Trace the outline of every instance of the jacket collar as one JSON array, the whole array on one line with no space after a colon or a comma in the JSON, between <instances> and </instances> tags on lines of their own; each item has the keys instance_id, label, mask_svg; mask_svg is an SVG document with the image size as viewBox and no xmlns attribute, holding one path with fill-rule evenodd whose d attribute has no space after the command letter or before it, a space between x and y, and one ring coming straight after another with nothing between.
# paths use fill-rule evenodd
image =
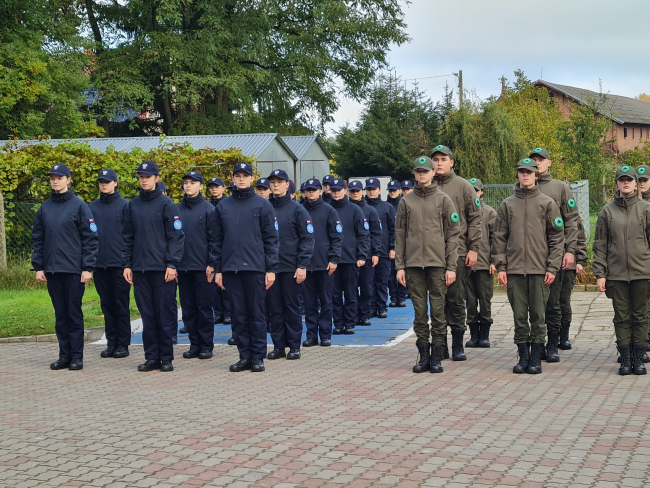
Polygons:
<instances>
[{"instance_id":1,"label":"jacket collar","mask_svg":"<svg viewBox=\"0 0 650 488\"><path fill-rule=\"evenodd\" d=\"M67 201L71 199L74 195L74 193L72 189L68 189L65 193L59 193L53 190L51 192L51 198L53 202L58 203L62 203Z\"/></svg>"},{"instance_id":2,"label":"jacket collar","mask_svg":"<svg viewBox=\"0 0 650 488\"><path fill-rule=\"evenodd\" d=\"M162 195L162 191L160 187L156 186L155 190L150 191L146 191L142 189L140 191L140 195L139 193L140 198L144 201L151 201L161 196Z\"/></svg>"},{"instance_id":3,"label":"jacket collar","mask_svg":"<svg viewBox=\"0 0 650 488\"><path fill-rule=\"evenodd\" d=\"M330 204L330 205L335 208L341 208L346 206L349 202L348 197L346 196L339 200L334 200L333 198Z\"/></svg>"},{"instance_id":4,"label":"jacket collar","mask_svg":"<svg viewBox=\"0 0 650 488\"><path fill-rule=\"evenodd\" d=\"M355 204L359 206L360 207L362 207L366 205L366 202L364 198L361 198L359 201L349 200L350 202Z\"/></svg>"},{"instance_id":5,"label":"jacket collar","mask_svg":"<svg viewBox=\"0 0 650 488\"><path fill-rule=\"evenodd\" d=\"M541 192L539 184L535 184L534 188L527 189L521 188L520 183L516 183L515 187L513 192L516 197L524 199L525 198L529 198L534 197L540 194Z\"/></svg>"},{"instance_id":6,"label":"jacket collar","mask_svg":"<svg viewBox=\"0 0 650 488\"><path fill-rule=\"evenodd\" d=\"M210 199L210 203L214 206L216 207L225 197L226 199L225 195L221 195L223 196L219 198L211 197Z\"/></svg>"},{"instance_id":7,"label":"jacket collar","mask_svg":"<svg viewBox=\"0 0 650 488\"><path fill-rule=\"evenodd\" d=\"M198 205L205 200L202 194L200 192L197 196L193 197L189 197L188 195L184 195L183 198L183 204L187 207L191 209Z\"/></svg>"},{"instance_id":8,"label":"jacket collar","mask_svg":"<svg viewBox=\"0 0 650 488\"><path fill-rule=\"evenodd\" d=\"M374 207L378 206L382 201L381 197L374 198L370 198L366 197L366 199L365 199L368 204Z\"/></svg>"},{"instance_id":9,"label":"jacket collar","mask_svg":"<svg viewBox=\"0 0 650 488\"><path fill-rule=\"evenodd\" d=\"M539 184L544 184L549 182L553 180L550 170L545 173L540 175L539 180Z\"/></svg>"},{"instance_id":10,"label":"jacket collar","mask_svg":"<svg viewBox=\"0 0 650 488\"><path fill-rule=\"evenodd\" d=\"M281 207L287 204L291 201L291 196L288 192L284 196L280 197L276 197L272 195L270 196L269 200L273 207Z\"/></svg>"},{"instance_id":11,"label":"jacket collar","mask_svg":"<svg viewBox=\"0 0 650 488\"><path fill-rule=\"evenodd\" d=\"M420 187L419 185L415 185L413 190L415 194L419 197L423 197L431 195L438 191L437 180L433 180L430 186L424 187Z\"/></svg>"},{"instance_id":12,"label":"jacket collar","mask_svg":"<svg viewBox=\"0 0 650 488\"><path fill-rule=\"evenodd\" d=\"M242 200L251 198L255 196L256 195L254 187L250 186L250 187L243 189L234 188L232 191L231 196L236 199L238 200Z\"/></svg>"},{"instance_id":13,"label":"jacket collar","mask_svg":"<svg viewBox=\"0 0 650 488\"><path fill-rule=\"evenodd\" d=\"M119 190L115 190L112 194L108 194L100 193L100 200L102 203L109 204L121 198L121 196Z\"/></svg>"},{"instance_id":14,"label":"jacket collar","mask_svg":"<svg viewBox=\"0 0 650 488\"><path fill-rule=\"evenodd\" d=\"M634 205L639 201L637 192L633 192L627 196L621 196L620 191L617 190L614 196L614 203L618 206L625 208L629 208Z\"/></svg>"},{"instance_id":15,"label":"jacket collar","mask_svg":"<svg viewBox=\"0 0 650 488\"><path fill-rule=\"evenodd\" d=\"M402 197L402 195L400 195L396 198L387 197L387 202L393 205L398 204Z\"/></svg>"},{"instance_id":16,"label":"jacket collar","mask_svg":"<svg viewBox=\"0 0 650 488\"><path fill-rule=\"evenodd\" d=\"M648 201L650 201L650 189L645 192L642 192L642 199Z\"/></svg>"},{"instance_id":17,"label":"jacket collar","mask_svg":"<svg viewBox=\"0 0 650 488\"><path fill-rule=\"evenodd\" d=\"M312 210L314 210L318 208L323 205L324 202L321 196L317 200L313 201L311 201L306 198L305 197L304 204L305 208Z\"/></svg>"},{"instance_id":18,"label":"jacket collar","mask_svg":"<svg viewBox=\"0 0 650 488\"><path fill-rule=\"evenodd\" d=\"M438 175L434 177L434 179L443 183L447 183L457 176L456 175L453 168L452 168L448 174L444 175Z\"/></svg>"}]
</instances>

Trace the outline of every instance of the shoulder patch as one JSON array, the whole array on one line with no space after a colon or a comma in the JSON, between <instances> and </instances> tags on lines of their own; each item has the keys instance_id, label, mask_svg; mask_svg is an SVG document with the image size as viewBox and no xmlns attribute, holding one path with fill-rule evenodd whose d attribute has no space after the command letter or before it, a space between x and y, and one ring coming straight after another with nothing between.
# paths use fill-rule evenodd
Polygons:
<instances>
[{"instance_id":1,"label":"shoulder patch","mask_svg":"<svg viewBox=\"0 0 650 488\"><path fill-rule=\"evenodd\" d=\"M576 204L575 200L572 198L570 198L567 203L570 208L575 208Z\"/></svg>"},{"instance_id":2,"label":"shoulder patch","mask_svg":"<svg viewBox=\"0 0 650 488\"><path fill-rule=\"evenodd\" d=\"M479 198L477 197L474 202L476 206L477 207L481 207L481 202Z\"/></svg>"},{"instance_id":3,"label":"shoulder patch","mask_svg":"<svg viewBox=\"0 0 650 488\"><path fill-rule=\"evenodd\" d=\"M338 233L342 233L343 231L343 227L340 221L337 221L336 226L336 230Z\"/></svg>"},{"instance_id":4,"label":"shoulder patch","mask_svg":"<svg viewBox=\"0 0 650 488\"><path fill-rule=\"evenodd\" d=\"M367 219L364 219L364 223L363 225L365 230L369 230L369 222L368 224Z\"/></svg>"},{"instance_id":5,"label":"shoulder patch","mask_svg":"<svg viewBox=\"0 0 650 488\"><path fill-rule=\"evenodd\" d=\"M279 229L278 221L277 220L277 216L274 220L274 226L276 231L280 230Z\"/></svg>"},{"instance_id":6,"label":"shoulder patch","mask_svg":"<svg viewBox=\"0 0 650 488\"><path fill-rule=\"evenodd\" d=\"M181 230L182 228L182 223L177 215L176 217L175 215L173 225L176 230Z\"/></svg>"},{"instance_id":7,"label":"shoulder patch","mask_svg":"<svg viewBox=\"0 0 650 488\"><path fill-rule=\"evenodd\" d=\"M459 217L458 213L455 212L451 214L450 219L453 223L455 223L459 222Z\"/></svg>"},{"instance_id":8,"label":"shoulder patch","mask_svg":"<svg viewBox=\"0 0 650 488\"><path fill-rule=\"evenodd\" d=\"M96 224L93 219L89 219L89 223L90 223L89 227L92 232L96 233L98 229Z\"/></svg>"},{"instance_id":9,"label":"shoulder patch","mask_svg":"<svg viewBox=\"0 0 650 488\"><path fill-rule=\"evenodd\" d=\"M312 221L307 221L306 229L308 233L313 234L314 232L314 228L312 223L310 222Z\"/></svg>"},{"instance_id":10,"label":"shoulder patch","mask_svg":"<svg viewBox=\"0 0 650 488\"><path fill-rule=\"evenodd\" d=\"M554 221L554 225L559 228L561 228L564 226L564 222L562 218L560 217L556 217Z\"/></svg>"}]
</instances>

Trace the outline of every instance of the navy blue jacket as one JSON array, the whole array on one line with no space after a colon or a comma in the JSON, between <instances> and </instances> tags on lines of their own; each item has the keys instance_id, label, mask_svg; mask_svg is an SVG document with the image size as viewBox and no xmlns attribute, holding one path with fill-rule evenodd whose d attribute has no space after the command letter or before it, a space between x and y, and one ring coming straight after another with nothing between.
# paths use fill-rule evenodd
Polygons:
<instances>
[{"instance_id":1,"label":"navy blue jacket","mask_svg":"<svg viewBox=\"0 0 650 488\"><path fill-rule=\"evenodd\" d=\"M221 202L227 198L225 195L221 195L223 196L219 198L211 197L209 202L215 207Z\"/></svg>"},{"instance_id":2,"label":"navy blue jacket","mask_svg":"<svg viewBox=\"0 0 650 488\"><path fill-rule=\"evenodd\" d=\"M215 209L214 218L215 254L215 264L214 268L216 273L250 271L263 273L268 272L277 272L278 266L278 253L279 247L278 234L275 228L275 214L272 206L269 201L255 194L254 186L242 190L234 188L231 196L221 201Z\"/></svg>"},{"instance_id":3,"label":"navy blue jacket","mask_svg":"<svg viewBox=\"0 0 650 488\"><path fill-rule=\"evenodd\" d=\"M350 203L347 196L339 200L332 200L332 206L338 214L340 222L336 225L342 225L343 240L340 264L356 264L359 259L365 261L371 258L370 251L370 233L364 226L364 214L358 206Z\"/></svg>"},{"instance_id":4,"label":"navy blue jacket","mask_svg":"<svg viewBox=\"0 0 650 488\"><path fill-rule=\"evenodd\" d=\"M92 271L96 264L99 240L97 233L97 225L94 221L92 213L88 205L75 195L71 189L62 194L52 191L51 198L43 203L37 211L32 231L32 241L33 245L32 262L33 270L48 273L64 273L79 274L83 271Z\"/></svg>"},{"instance_id":5,"label":"navy blue jacket","mask_svg":"<svg viewBox=\"0 0 650 488\"><path fill-rule=\"evenodd\" d=\"M327 193L323 192L322 195L323 202L329 205L331 205L333 199L331 193Z\"/></svg>"},{"instance_id":6,"label":"navy blue jacket","mask_svg":"<svg viewBox=\"0 0 650 488\"><path fill-rule=\"evenodd\" d=\"M382 201L381 197L373 199L365 198L368 204L376 209L380 220L382 232L382 249L380 255L383 258L389 258L389 252L395 249L395 234L396 212L395 208L390 203Z\"/></svg>"},{"instance_id":7,"label":"navy blue jacket","mask_svg":"<svg viewBox=\"0 0 650 488\"><path fill-rule=\"evenodd\" d=\"M402 198L402 196L400 195L396 198L387 197L387 203L388 203L393 206L393 207L396 213L398 208L399 203Z\"/></svg>"},{"instance_id":8,"label":"navy blue jacket","mask_svg":"<svg viewBox=\"0 0 650 488\"><path fill-rule=\"evenodd\" d=\"M99 238L99 249L95 268L100 268L105 269L111 267L121 268L123 265L123 238L122 234L123 230L125 208L129 201L121 197L120 193L117 189L113 194L100 194L100 198L90 203L89 206L98 229L97 233Z\"/></svg>"},{"instance_id":9,"label":"navy blue jacket","mask_svg":"<svg viewBox=\"0 0 650 488\"><path fill-rule=\"evenodd\" d=\"M311 220L307 223L312 225L314 230L313 236L315 241L314 252L308 268L309 271L322 271L326 270L329 262L336 264L340 262L341 256L343 236L342 232L337 232L337 224L339 221L339 217L336 211L329 205L325 203L321 197L314 201L305 200L304 207L309 214Z\"/></svg>"},{"instance_id":10,"label":"navy blue jacket","mask_svg":"<svg viewBox=\"0 0 650 488\"><path fill-rule=\"evenodd\" d=\"M274 208L279 238L279 261L278 272L295 272L297 268L307 269L314 252L313 226L309 227L310 216L303 206L292 200L289 193L282 197L270 196L269 201Z\"/></svg>"},{"instance_id":11,"label":"navy blue jacket","mask_svg":"<svg viewBox=\"0 0 650 488\"><path fill-rule=\"evenodd\" d=\"M181 261L177 268L180 271L205 271L207 266L214 266L214 247L213 226L215 207L205 200L202 194L190 198L184 194L182 202L177 205L178 211L185 235L184 249Z\"/></svg>"},{"instance_id":12,"label":"navy blue jacket","mask_svg":"<svg viewBox=\"0 0 650 488\"><path fill-rule=\"evenodd\" d=\"M382 244L382 233L381 224L378 213L374 207L367 204L363 197L358 201L350 200L350 202L356 204L362 211L364 215L364 228L370 232L370 256L381 256Z\"/></svg>"},{"instance_id":13,"label":"navy blue jacket","mask_svg":"<svg viewBox=\"0 0 650 488\"><path fill-rule=\"evenodd\" d=\"M176 269L181 262L184 246L184 233L182 229L183 225L176 206L170 198L162 194L161 188L157 186L155 190L151 191L140 190L140 194L132 199L125 208L125 220L123 230L124 249L123 256L123 266L139 272L150 271L164 271L168 268Z\"/></svg>"}]
</instances>

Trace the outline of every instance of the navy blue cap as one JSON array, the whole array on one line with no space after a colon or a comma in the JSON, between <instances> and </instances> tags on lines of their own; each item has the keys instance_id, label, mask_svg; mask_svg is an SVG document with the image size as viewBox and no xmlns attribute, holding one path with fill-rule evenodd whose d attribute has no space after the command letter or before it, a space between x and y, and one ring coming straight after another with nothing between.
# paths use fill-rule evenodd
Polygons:
<instances>
[{"instance_id":1,"label":"navy blue cap","mask_svg":"<svg viewBox=\"0 0 650 488\"><path fill-rule=\"evenodd\" d=\"M301 182L300 189L301 192L304 191L305 187L305 182L303 182L302 184Z\"/></svg>"},{"instance_id":2,"label":"navy blue cap","mask_svg":"<svg viewBox=\"0 0 650 488\"><path fill-rule=\"evenodd\" d=\"M401 189L401 185L399 181L397 180L391 180L386 188L390 191L396 190L400 190Z\"/></svg>"},{"instance_id":3,"label":"navy blue cap","mask_svg":"<svg viewBox=\"0 0 650 488\"><path fill-rule=\"evenodd\" d=\"M268 178L275 177L282 179L285 181L290 181L290 179L288 175L285 171L281 169L277 169L272 171Z\"/></svg>"},{"instance_id":4,"label":"navy blue cap","mask_svg":"<svg viewBox=\"0 0 650 488\"><path fill-rule=\"evenodd\" d=\"M111 169L106 169L99 171L97 180L100 181L118 181L117 175L115 171Z\"/></svg>"},{"instance_id":5,"label":"navy blue cap","mask_svg":"<svg viewBox=\"0 0 650 488\"><path fill-rule=\"evenodd\" d=\"M70 177L71 175L70 169L64 164L57 164L52 167L49 174L52 175Z\"/></svg>"},{"instance_id":6,"label":"navy blue cap","mask_svg":"<svg viewBox=\"0 0 650 488\"><path fill-rule=\"evenodd\" d=\"M413 185L411 181L409 180L405 180L401 182L401 188L413 189Z\"/></svg>"},{"instance_id":7,"label":"navy blue cap","mask_svg":"<svg viewBox=\"0 0 650 488\"><path fill-rule=\"evenodd\" d=\"M365 180L365 188L368 189L373 189L380 188L380 180L377 178L370 178Z\"/></svg>"},{"instance_id":8,"label":"navy blue cap","mask_svg":"<svg viewBox=\"0 0 650 488\"><path fill-rule=\"evenodd\" d=\"M322 183L326 183L331 184L334 179L335 178L331 175L327 175L323 177Z\"/></svg>"},{"instance_id":9,"label":"navy blue cap","mask_svg":"<svg viewBox=\"0 0 650 488\"><path fill-rule=\"evenodd\" d=\"M154 175L159 175L159 169L157 164L152 161L148 160L141 163L138 168L137 171L138 174L144 174L149 176Z\"/></svg>"},{"instance_id":10,"label":"navy blue cap","mask_svg":"<svg viewBox=\"0 0 650 488\"><path fill-rule=\"evenodd\" d=\"M305 181L303 184L305 190L310 189L314 190L321 189L322 189L322 187L321 182L317 179L312 179Z\"/></svg>"},{"instance_id":11,"label":"navy blue cap","mask_svg":"<svg viewBox=\"0 0 650 488\"><path fill-rule=\"evenodd\" d=\"M262 187L268 189L270 189L269 180L266 178L261 178L259 179L258 179L255 186L258 187Z\"/></svg>"},{"instance_id":12,"label":"navy blue cap","mask_svg":"<svg viewBox=\"0 0 650 488\"><path fill-rule=\"evenodd\" d=\"M229 185L229 189L233 189L237 187L236 186L234 182L235 181L231 181Z\"/></svg>"},{"instance_id":13,"label":"navy blue cap","mask_svg":"<svg viewBox=\"0 0 650 488\"><path fill-rule=\"evenodd\" d=\"M239 171L243 171L252 176L253 174L252 166L246 163L239 163L237 164L236 164L233 170L233 175Z\"/></svg>"},{"instance_id":14,"label":"navy blue cap","mask_svg":"<svg viewBox=\"0 0 650 488\"><path fill-rule=\"evenodd\" d=\"M346 187L346 183L344 179L340 178L336 178L331 180L331 184L330 189L334 190L338 190L345 189Z\"/></svg>"},{"instance_id":15,"label":"navy blue cap","mask_svg":"<svg viewBox=\"0 0 650 488\"><path fill-rule=\"evenodd\" d=\"M183 178L183 180L187 178L193 179L202 183L204 182L204 178L202 174L198 172L194 171L189 171Z\"/></svg>"},{"instance_id":16,"label":"navy blue cap","mask_svg":"<svg viewBox=\"0 0 650 488\"><path fill-rule=\"evenodd\" d=\"M362 181L354 180L350 182L349 181L348 188L350 191L362 191L363 189L363 184L360 182Z\"/></svg>"},{"instance_id":17,"label":"navy blue cap","mask_svg":"<svg viewBox=\"0 0 650 488\"><path fill-rule=\"evenodd\" d=\"M222 179L217 177L215 177L210 180L208 184L208 188L211 185L221 186L225 186L225 185Z\"/></svg>"},{"instance_id":18,"label":"navy blue cap","mask_svg":"<svg viewBox=\"0 0 650 488\"><path fill-rule=\"evenodd\" d=\"M167 190L167 188L164 182L163 181L159 181L158 183L158 187L160 188L162 192L166 192Z\"/></svg>"},{"instance_id":19,"label":"navy blue cap","mask_svg":"<svg viewBox=\"0 0 650 488\"><path fill-rule=\"evenodd\" d=\"M296 193L296 187L293 181L291 180L289 180L289 193L292 194Z\"/></svg>"}]
</instances>

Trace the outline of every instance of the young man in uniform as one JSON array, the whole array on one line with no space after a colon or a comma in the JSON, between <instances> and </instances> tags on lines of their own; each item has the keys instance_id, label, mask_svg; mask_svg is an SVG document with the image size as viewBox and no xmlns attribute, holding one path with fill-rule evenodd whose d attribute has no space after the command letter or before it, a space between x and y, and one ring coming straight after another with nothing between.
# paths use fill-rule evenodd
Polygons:
<instances>
[{"instance_id":1,"label":"young man in uniform","mask_svg":"<svg viewBox=\"0 0 650 488\"><path fill-rule=\"evenodd\" d=\"M642 199L650 202L650 166L644 164L636 167L639 194ZM650 352L650 327L646 346L646 350ZM650 326L650 302L649 300L648 305L647 317L649 326ZM563 338L561 336L560 348L564 349L562 345Z\"/></svg>"},{"instance_id":2,"label":"young man in uniform","mask_svg":"<svg viewBox=\"0 0 650 488\"><path fill-rule=\"evenodd\" d=\"M436 170L435 178L439 189L450 197L455 206L459 219L460 233L458 239L458 261L456 269L456 280L447 290L445 312L448 326L452 333L452 359L457 362L466 360L464 349L463 338L466 327L465 323L466 313L466 285L468 271L476 265L481 235L481 223L482 219L481 204L472 185L466 180L456 175L453 169L454 162L450 148L439 144L434 149L431 157ZM448 358L448 351L445 347L444 356Z\"/></svg>"},{"instance_id":3,"label":"young man in uniform","mask_svg":"<svg viewBox=\"0 0 650 488\"><path fill-rule=\"evenodd\" d=\"M371 315L381 318L387 318L388 283L391 272L391 263L394 263L395 253L394 249L395 243L395 224L396 210L390 203L382 201L381 196L380 181L376 178L366 179L366 202L376 210L379 217L381 233L381 248L377 265L375 267L373 284L372 311Z\"/></svg>"},{"instance_id":4,"label":"young man in uniform","mask_svg":"<svg viewBox=\"0 0 650 488\"><path fill-rule=\"evenodd\" d=\"M326 175L322 181L322 188L323 192L322 196L324 203L331 205L332 200L332 196L330 190L332 181L335 179L332 175Z\"/></svg>"},{"instance_id":5,"label":"young man in uniform","mask_svg":"<svg viewBox=\"0 0 650 488\"><path fill-rule=\"evenodd\" d=\"M257 195L251 185L253 181L253 169L248 163L237 163L233 171L233 181L237 184L231 196L216 207L214 232L215 240L215 278L218 285L228 291L231 300L233 327L236 337L239 354L239 361L229 367L231 372L240 372L246 370L261 372L265 370L264 361L267 352L266 323L264 304L267 291L273 284L278 266L278 250L279 246L273 207L266 199Z\"/></svg>"},{"instance_id":6,"label":"young man in uniform","mask_svg":"<svg viewBox=\"0 0 650 488\"><path fill-rule=\"evenodd\" d=\"M256 193L263 198L268 200L271 192L269 182L267 178L260 178L257 182L255 188Z\"/></svg>"},{"instance_id":7,"label":"young man in uniform","mask_svg":"<svg viewBox=\"0 0 650 488\"><path fill-rule=\"evenodd\" d=\"M300 299L302 284L306 278L307 270L314 251L314 229L307 210L291 198L289 177L284 170L274 170L269 177L272 194L269 200L275 211L275 223L279 237L279 264L274 285L269 289L267 298L270 308L270 332L274 347L273 351L268 354L268 359L276 359L284 357L291 360L299 359L302 333L302 320ZM286 352L287 346L289 350L288 356Z\"/></svg>"},{"instance_id":8,"label":"young man in uniform","mask_svg":"<svg viewBox=\"0 0 650 488\"><path fill-rule=\"evenodd\" d=\"M364 215L364 228L370 232L370 250L372 258L366 261L364 265L359 270L357 303L356 318L356 325L362 325L367 326L371 325L370 320L372 309L372 293L375 271L375 267L379 260L379 255L381 251L381 225L379 221L379 217L374 207L368 205L363 197L363 184L356 180L349 183L349 188L350 202L359 206Z\"/></svg>"},{"instance_id":9,"label":"young man in uniform","mask_svg":"<svg viewBox=\"0 0 650 488\"><path fill-rule=\"evenodd\" d=\"M415 316L413 329L417 337L416 345L419 353L418 363L412 368L414 373L430 372L435 373L443 373L441 362L443 358L444 339L446 335L445 298L448 288L456 279L457 254L459 229L459 217L449 196L439 191L436 183L433 179L434 167L430 157L420 157L414 161L413 170L418 185L412 193L402 198L398 208L396 223L396 241L395 245L397 276L398 281L403 284L409 283Z\"/></svg>"},{"instance_id":10,"label":"young man in uniform","mask_svg":"<svg viewBox=\"0 0 650 488\"><path fill-rule=\"evenodd\" d=\"M334 274L333 295L333 334L354 334L354 329L356 322L357 300L357 293L359 270L370 258L370 236L367 223L363 213L359 207L349 202L345 180L336 177L331 183L332 205L339 217L337 224L337 229L341 228L343 236L341 258Z\"/></svg>"},{"instance_id":11,"label":"young man in uniform","mask_svg":"<svg viewBox=\"0 0 650 488\"><path fill-rule=\"evenodd\" d=\"M200 172L191 171L183 177L183 186L184 194L182 202L178 204L178 213L185 227L185 244L182 259L178 267L178 286L184 324L189 331L190 349L182 354L184 358L210 359L213 355L214 341L214 322L212 308L214 296L213 280L214 276L214 241L212 229L215 207L205 200L202 193L204 178Z\"/></svg>"},{"instance_id":12,"label":"young man in uniform","mask_svg":"<svg viewBox=\"0 0 650 488\"><path fill-rule=\"evenodd\" d=\"M408 194L413 191L413 185L411 181L409 180L405 180L401 182L401 186L402 196L406 196Z\"/></svg>"},{"instance_id":13,"label":"young man in uniform","mask_svg":"<svg viewBox=\"0 0 650 488\"><path fill-rule=\"evenodd\" d=\"M483 184L480 179L473 178L469 180L476 192L476 196L480 199L482 215L481 235L476 265L469 271L467 279L467 324L470 330L470 338L464 346L472 348L478 347L485 348L490 348L489 333L493 321L491 313L491 301L493 296L495 267L491 256L491 251L496 215L496 211L483 201Z\"/></svg>"},{"instance_id":14,"label":"young man in uniform","mask_svg":"<svg viewBox=\"0 0 650 488\"><path fill-rule=\"evenodd\" d=\"M391 259L390 263L391 267L388 283L388 287L390 298L389 307L406 307L406 302L408 291L406 287L396 281L395 259ZM387 203L389 203L397 213L399 203L402 198L401 189L401 183L396 180L392 180L387 186L388 194Z\"/></svg>"},{"instance_id":15,"label":"young man in uniform","mask_svg":"<svg viewBox=\"0 0 650 488\"><path fill-rule=\"evenodd\" d=\"M339 217L336 211L322 200L321 182L316 179L311 179L305 182L304 190L305 198L304 206L310 215L309 230L313 230L313 235L315 243L314 252L309 264L304 288L306 339L303 343L303 347L311 347L319 344L323 347L331 346L332 324L332 295L333 279L332 275L335 271L341 258L342 236L343 228L338 223Z\"/></svg>"},{"instance_id":16,"label":"young man in uniform","mask_svg":"<svg viewBox=\"0 0 650 488\"><path fill-rule=\"evenodd\" d=\"M123 231L124 249L123 255L124 277L130 284L134 284L134 292L136 303L142 317L145 362L137 367L139 371L146 372L158 369L164 372L173 371L173 339L177 331L171 326L177 322L169 303L175 303L177 268L181 261L184 247L184 235L177 207L169 197L163 195L159 184L159 168L153 161L143 161L136 170L141 189L139 194L126 205Z\"/></svg>"},{"instance_id":17,"label":"young man in uniform","mask_svg":"<svg viewBox=\"0 0 650 488\"><path fill-rule=\"evenodd\" d=\"M104 316L107 347L100 355L104 358L124 358L128 356L131 337L130 312L130 286L123 276L124 269L122 264L123 244L122 234L124 221L124 212L128 201L121 197L118 187L117 173L111 169L106 169L99 172L98 179L100 198L88 204L91 210L97 226L99 239L99 249L94 274L94 282L99 295L101 308Z\"/></svg>"},{"instance_id":18,"label":"young man in uniform","mask_svg":"<svg viewBox=\"0 0 650 488\"><path fill-rule=\"evenodd\" d=\"M575 200L569 185L561 181L553 179L550 172L550 168L552 164L548 150L539 147L530 152L529 158L535 160L539 169L539 185L541 192L552 198L560 209L561 215L564 222L564 238L565 249L561 268L551 286L549 298L546 307L545 317L548 334L548 342L546 346L545 356L546 362L559 362L558 345L559 339L562 332L560 297L564 279L574 281L566 285L572 289L575 282L575 273L564 273L575 266L575 257L577 250L577 223L579 215ZM569 324L565 324L566 329L565 334L568 338L569 332Z\"/></svg>"},{"instance_id":19,"label":"young man in uniform","mask_svg":"<svg viewBox=\"0 0 650 488\"><path fill-rule=\"evenodd\" d=\"M211 179L208 183L208 189L210 197L210 203L215 207L224 199L227 197L224 194L225 186L223 180L220 178L216 177Z\"/></svg>"},{"instance_id":20,"label":"young man in uniform","mask_svg":"<svg viewBox=\"0 0 650 488\"><path fill-rule=\"evenodd\" d=\"M50 174L51 197L38 208L32 230L33 252L31 262L38 281L45 282L55 311L55 327L59 348L59 359L49 365L52 370L68 369L75 370L83 370L84 325L82 303L86 283L92 278L92 272L95 266L98 252L98 228L88 205L75 195L70 187L71 175L69 168L63 164L58 164L51 167Z\"/></svg>"}]
</instances>

